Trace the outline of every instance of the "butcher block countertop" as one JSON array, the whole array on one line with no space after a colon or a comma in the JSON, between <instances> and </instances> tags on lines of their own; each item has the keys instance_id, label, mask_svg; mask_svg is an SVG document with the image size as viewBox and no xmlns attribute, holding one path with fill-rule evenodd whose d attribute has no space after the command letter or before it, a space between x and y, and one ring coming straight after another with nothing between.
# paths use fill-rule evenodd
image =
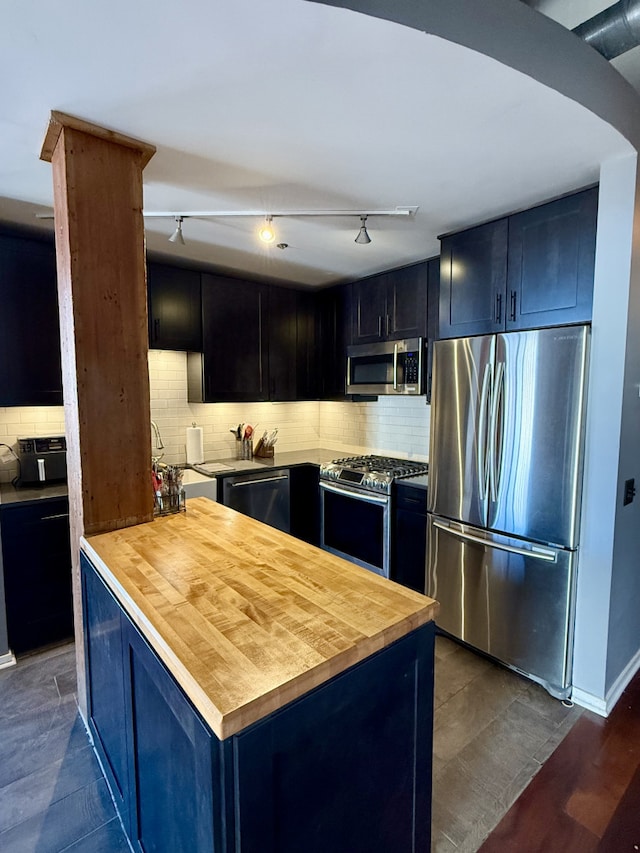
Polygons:
<instances>
[{"instance_id":1,"label":"butcher block countertop","mask_svg":"<svg viewBox=\"0 0 640 853\"><path fill-rule=\"evenodd\" d=\"M81 547L122 606L218 738L228 738L436 617L437 602L205 498L190 499L187 511L156 519L152 522L83 539Z\"/></svg>"}]
</instances>

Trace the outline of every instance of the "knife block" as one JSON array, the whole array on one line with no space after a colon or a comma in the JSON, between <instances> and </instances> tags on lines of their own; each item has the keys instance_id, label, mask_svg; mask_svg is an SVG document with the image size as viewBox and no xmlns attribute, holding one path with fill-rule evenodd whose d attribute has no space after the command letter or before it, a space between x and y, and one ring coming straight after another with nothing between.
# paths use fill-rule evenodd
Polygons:
<instances>
[{"instance_id":1,"label":"knife block","mask_svg":"<svg viewBox=\"0 0 640 853\"><path fill-rule=\"evenodd\" d=\"M274 458L274 447L265 447L263 444L262 439L260 439L257 444L254 451L254 456L262 458Z\"/></svg>"}]
</instances>

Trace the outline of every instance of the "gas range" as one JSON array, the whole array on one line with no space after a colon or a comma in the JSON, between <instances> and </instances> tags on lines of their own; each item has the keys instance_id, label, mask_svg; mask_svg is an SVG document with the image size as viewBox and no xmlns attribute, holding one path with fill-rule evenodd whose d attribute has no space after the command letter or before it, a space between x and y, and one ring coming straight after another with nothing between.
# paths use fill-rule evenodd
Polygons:
<instances>
[{"instance_id":1,"label":"gas range","mask_svg":"<svg viewBox=\"0 0 640 853\"><path fill-rule=\"evenodd\" d=\"M364 455L339 459L320 465L320 476L321 480L338 482L356 489L387 494L391 494L392 484L396 480L428 473L428 463L371 455Z\"/></svg>"}]
</instances>

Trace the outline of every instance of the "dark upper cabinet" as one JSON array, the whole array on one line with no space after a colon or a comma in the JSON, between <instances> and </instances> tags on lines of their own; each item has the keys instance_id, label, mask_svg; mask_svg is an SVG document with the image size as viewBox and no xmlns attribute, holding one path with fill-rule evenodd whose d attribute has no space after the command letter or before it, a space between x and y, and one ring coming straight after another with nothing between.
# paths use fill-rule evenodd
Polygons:
<instances>
[{"instance_id":1,"label":"dark upper cabinet","mask_svg":"<svg viewBox=\"0 0 640 853\"><path fill-rule=\"evenodd\" d=\"M20 236L0 235L0 406L51 405L62 405L62 386L55 247L52 243Z\"/></svg>"},{"instance_id":2,"label":"dark upper cabinet","mask_svg":"<svg viewBox=\"0 0 640 853\"><path fill-rule=\"evenodd\" d=\"M354 344L361 344L381 341L386 339L388 318L387 309L387 277L384 273L352 283L352 323L353 327L352 340Z\"/></svg>"},{"instance_id":3,"label":"dark upper cabinet","mask_svg":"<svg viewBox=\"0 0 640 853\"><path fill-rule=\"evenodd\" d=\"M297 384L296 362L297 358L297 294L295 290L278 287L269 287L269 309L268 313L269 323L269 399L276 401L292 401L296 400Z\"/></svg>"},{"instance_id":4,"label":"dark upper cabinet","mask_svg":"<svg viewBox=\"0 0 640 853\"><path fill-rule=\"evenodd\" d=\"M296 291L296 329L297 335L296 358L296 400L317 400L320 393L319 375L320 371L320 365L318 355L320 334L319 329L318 300L316 292Z\"/></svg>"},{"instance_id":5,"label":"dark upper cabinet","mask_svg":"<svg viewBox=\"0 0 640 853\"><path fill-rule=\"evenodd\" d=\"M506 218L442 238L441 246L440 267L439 338L448 338L491 333L504 330L508 226Z\"/></svg>"},{"instance_id":6,"label":"dark upper cabinet","mask_svg":"<svg viewBox=\"0 0 640 853\"><path fill-rule=\"evenodd\" d=\"M318 292L317 301L317 308L319 320L319 395L321 399L345 399L346 383L346 350L351 341L351 307L352 285L338 285Z\"/></svg>"},{"instance_id":7,"label":"dark upper cabinet","mask_svg":"<svg viewBox=\"0 0 640 853\"><path fill-rule=\"evenodd\" d=\"M595 255L597 204L597 189L594 188L509 217L509 228L506 325L508 329L518 330L541 326L587 322L591 320Z\"/></svg>"},{"instance_id":8,"label":"dark upper cabinet","mask_svg":"<svg viewBox=\"0 0 640 853\"><path fill-rule=\"evenodd\" d=\"M292 401L318 398L318 379L316 298L314 293L273 286L269 289L269 399L273 401Z\"/></svg>"},{"instance_id":9,"label":"dark upper cabinet","mask_svg":"<svg viewBox=\"0 0 640 853\"><path fill-rule=\"evenodd\" d=\"M181 268L149 261L147 268L149 333L149 348L185 351L200 351L202 347L201 288L200 271Z\"/></svg>"},{"instance_id":10,"label":"dark upper cabinet","mask_svg":"<svg viewBox=\"0 0 640 853\"><path fill-rule=\"evenodd\" d=\"M440 257L427 260L427 362L425 388L426 402L429 403L431 399L432 370L433 356L433 342L438 339L438 323L440 276Z\"/></svg>"},{"instance_id":11,"label":"dark upper cabinet","mask_svg":"<svg viewBox=\"0 0 640 853\"><path fill-rule=\"evenodd\" d=\"M269 401L269 327L268 308L269 290L268 286L206 273L202 277L203 354L191 357L188 366L189 400L199 402L226 402Z\"/></svg>"},{"instance_id":12,"label":"dark upper cabinet","mask_svg":"<svg viewBox=\"0 0 640 853\"><path fill-rule=\"evenodd\" d=\"M591 320L597 208L597 189L593 188L463 232L441 238L439 337L447 338L582 322Z\"/></svg>"},{"instance_id":13,"label":"dark upper cabinet","mask_svg":"<svg viewBox=\"0 0 640 853\"><path fill-rule=\"evenodd\" d=\"M352 343L357 344L373 343L383 341L426 336L427 314L427 270L426 263L422 262L361 280L352 284Z\"/></svg>"}]
</instances>

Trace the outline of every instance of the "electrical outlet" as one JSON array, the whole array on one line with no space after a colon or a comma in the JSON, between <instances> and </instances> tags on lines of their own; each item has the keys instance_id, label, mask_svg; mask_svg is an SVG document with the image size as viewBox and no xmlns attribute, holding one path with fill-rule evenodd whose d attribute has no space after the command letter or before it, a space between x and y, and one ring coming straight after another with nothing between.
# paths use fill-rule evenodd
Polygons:
<instances>
[{"instance_id":1,"label":"electrical outlet","mask_svg":"<svg viewBox=\"0 0 640 853\"><path fill-rule=\"evenodd\" d=\"M627 505L633 502L636 493L635 484L635 479L633 478L625 481L624 490L623 505Z\"/></svg>"}]
</instances>

